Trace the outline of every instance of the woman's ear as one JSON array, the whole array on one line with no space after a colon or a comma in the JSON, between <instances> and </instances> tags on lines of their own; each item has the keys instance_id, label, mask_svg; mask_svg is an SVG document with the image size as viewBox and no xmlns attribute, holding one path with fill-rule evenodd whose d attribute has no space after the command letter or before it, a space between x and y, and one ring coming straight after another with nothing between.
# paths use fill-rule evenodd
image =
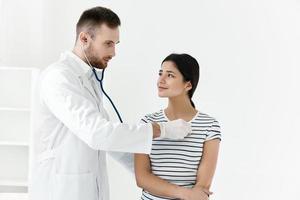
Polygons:
<instances>
[{"instance_id":1,"label":"woman's ear","mask_svg":"<svg viewBox=\"0 0 300 200\"><path fill-rule=\"evenodd\" d=\"M192 85L190 81L189 81L187 82L186 83L186 91L188 91L192 89Z\"/></svg>"}]
</instances>

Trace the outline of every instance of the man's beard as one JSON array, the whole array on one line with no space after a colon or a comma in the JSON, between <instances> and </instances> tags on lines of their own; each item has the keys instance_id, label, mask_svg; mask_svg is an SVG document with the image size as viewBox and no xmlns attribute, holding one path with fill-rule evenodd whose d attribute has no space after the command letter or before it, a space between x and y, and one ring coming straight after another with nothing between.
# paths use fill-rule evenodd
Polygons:
<instances>
[{"instance_id":1,"label":"man's beard","mask_svg":"<svg viewBox=\"0 0 300 200\"><path fill-rule=\"evenodd\" d=\"M101 69L107 68L105 67L108 65L106 65L99 59L94 56L87 55L88 58L91 65L96 68Z\"/></svg>"},{"instance_id":2,"label":"man's beard","mask_svg":"<svg viewBox=\"0 0 300 200\"><path fill-rule=\"evenodd\" d=\"M100 58L98 58L91 53L92 50L90 49L89 48L86 52L86 56L88 59L87 63L88 61L92 66L93 67L100 69L102 69L106 68L107 64L103 63Z\"/></svg>"}]
</instances>

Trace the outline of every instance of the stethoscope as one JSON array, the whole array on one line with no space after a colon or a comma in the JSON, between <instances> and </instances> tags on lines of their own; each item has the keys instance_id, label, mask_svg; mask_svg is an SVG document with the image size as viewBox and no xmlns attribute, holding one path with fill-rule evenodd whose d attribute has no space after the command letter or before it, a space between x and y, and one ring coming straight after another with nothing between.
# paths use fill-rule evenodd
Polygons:
<instances>
[{"instance_id":1,"label":"stethoscope","mask_svg":"<svg viewBox=\"0 0 300 200\"><path fill-rule=\"evenodd\" d=\"M95 68L93 67L92 66L89 61L87 57L83 48L82 47L83 54L84 52L85 59L86 59L94 74L97 81L99 82L100 86L101 89L103 93L107 98L110 102L114 109L118 117L120 122L123 123L123 121L118 111L118 110L111 99L105 91L104 92L102 81L103 81L105 69L103 69L102 74L102 76L100 80L99 77L97 75Z\"/></svg>"}]
</instances>

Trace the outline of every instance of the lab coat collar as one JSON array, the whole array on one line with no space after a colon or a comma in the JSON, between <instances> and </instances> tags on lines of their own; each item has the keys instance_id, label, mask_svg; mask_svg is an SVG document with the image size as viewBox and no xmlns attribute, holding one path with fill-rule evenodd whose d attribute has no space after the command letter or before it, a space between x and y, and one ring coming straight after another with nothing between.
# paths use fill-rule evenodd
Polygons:
<instances>
[{"instance_id":1,"label":"lab coat collar","mask_svg":"<svg viewBox=\"0 0 300 200\"><path fill-rule=\"evenodd\" d=\"M77 55L70 51L66 51L68 52L63 53L61 57L62 60L66 60L69 64L67 65L72 68L72 69L78 76L82 82L83 86L89 91L91 95L95 97L96 99L99 97L101 98L102 95L100 91L98 89L99 95L98 97L98 93L95 90L92 85L92 82L95 82L96 80L95 76L91 67L87 64L80 58ZM97 76L101 79L102 75L103 70L100 70L96 69Z\"/></svg>"},{"instance_id":2,"label":"lab coat collar","mask_svg":"<svg viewBox=\"0 0 300 200\"><path fill-rule=\"evenodd\" d=\"M88 78L89 79L91 79L94 75L91 67L86 63L79 57L71 51L66 51L66 52L62 54L62 58L70 58L74 61L75 61L77 65L76 65L78 69L74 69L79 73L81 74L85 74ZM97 72L98 77L102 77L102 71L104 71L100 69L96 69L96 74Z\"/></svg>"}]
</instances>

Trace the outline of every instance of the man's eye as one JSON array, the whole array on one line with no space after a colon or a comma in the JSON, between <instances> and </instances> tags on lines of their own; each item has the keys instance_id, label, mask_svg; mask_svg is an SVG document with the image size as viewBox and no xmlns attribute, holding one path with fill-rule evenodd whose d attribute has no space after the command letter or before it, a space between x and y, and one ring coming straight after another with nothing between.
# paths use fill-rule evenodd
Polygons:
<instances>
[{"instance_id":1,"label":"man's eye","mask_svg":"<svg viewBox=\"0 0 300 200\"><path fill-rule=\"evenodd\" d=\"M158 75L161 76L162 74L162 72L159 72Z\"/></svg>"},{"instance_id":2,"label":"man's eye","mask_svg":"<svg viewBox=\"0 0 300 200\"><path fill-rule=\"evenodd\" d=\"M168 77L174 78L174 75L170 74L168 74Z\"/></svg>"}]
</instances>

